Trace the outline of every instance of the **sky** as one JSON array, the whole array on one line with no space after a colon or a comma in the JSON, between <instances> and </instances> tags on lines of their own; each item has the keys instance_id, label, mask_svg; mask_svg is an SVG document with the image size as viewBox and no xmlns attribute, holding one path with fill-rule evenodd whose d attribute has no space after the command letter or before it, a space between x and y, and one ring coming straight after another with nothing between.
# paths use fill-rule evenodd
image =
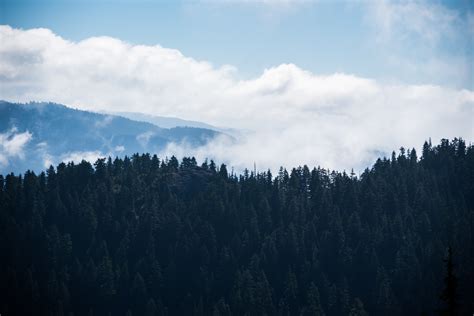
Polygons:
<instances>
[{"instance_id":1,"label":"sky","mask_svg":"<svg viewBox=\"0 0 474 316\"><path fill-rule=\"evenodd\" d=\"M254 160L262 168L306 164L338 169L360 169L371 164L376 157L401 147L418 147L430 136L435 142L442 138L461 137L473 141L474 81L474 10L472 1L335 1L262 0L184 1L92 1L0 0L0 99L11 101L52 101L83 109L113 111L135 111L149 114L180 117L245 131L236 142L221 138L203 148L190 148L185 144L170 144L161 154L194 155L201 158L211 157L237 167L252 167Z\"/></svg>"},{"instance_id":2,"label":"sky","mask_svg":"<svg viewBox=\"0 0 474 316\"><path fill-rule=\"evenodd\" d=\"M122 0L117 1L31 0L2 0L0 23L17 28L27 29L40 27L50 29L56 34L68 40L78 41L95 36L111 36L133 44L154 45L177 49L186 56L210 62L217 67L228 64L238 67L241 78L249 78L260 74L264 69L284 63L293 63L304 69L321 74L341 72L393 82L441 84L473 89L472 66L468 61L473 59L472 31L473 27L473 14L472 1L466 0L439 2L412 2L358 1L345 2L341 1L261 0L184 1Z\"/></svg>"}]
</instances>

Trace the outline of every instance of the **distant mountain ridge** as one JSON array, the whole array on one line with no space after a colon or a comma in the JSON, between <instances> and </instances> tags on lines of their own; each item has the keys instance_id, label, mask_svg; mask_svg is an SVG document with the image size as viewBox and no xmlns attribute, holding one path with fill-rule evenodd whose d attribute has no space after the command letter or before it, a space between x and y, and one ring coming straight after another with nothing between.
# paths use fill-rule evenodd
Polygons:
<instances>
[{"instance_id":1,"label":"distant mountain ridge","mask_svg":"<svg viewBox=\"0 0 474 316\"><path fill-rule=\"evenodd\" d=\"M174 117L170 117L151 115L135 112L112 112L109 114L121 116L132 120L145 122L153 124L163 128L186 127L201 128L213 130L217 131L221 131L221 128L202 122L182 119Z\"/></svg>"},{"instance_id":2,"label":"distant mountain ridge","mask_svg":"<svg viewBox=\"0 0 474 316\"><path fill-rule=\"evenodd\" d=\"M137 152L146 152L157 153L164 149L171 142L180 143L185 142L192 146L201 146L221 133L212 129L193 127L182 127L164 128L148 122L132 120L123 116L97 113L70 108L64 105L46 102L22 104L0 101L0 172L23 172L28 169L42 170L50 163L58 163L59 161L78 160L82 157L94 159L100 156L130 155Z\"/></svg>"},{"instance_id":3,"label":"distant mountain ridge","mask_svg":"<svg viewBox=\"0 0 474 316\"><path fill-rule=\"evenodd\" d=\"M185 120L180 118L174 117L159 116L135 112L105 112L101 114L108 114L121 116L132 120L145 122L153 124L163 128L187 127L208 129L223 133L229 136L238 137L242 132L246 132L246 130L224 127L215 126L201 121Z\"/></svg>"}]
</instances>

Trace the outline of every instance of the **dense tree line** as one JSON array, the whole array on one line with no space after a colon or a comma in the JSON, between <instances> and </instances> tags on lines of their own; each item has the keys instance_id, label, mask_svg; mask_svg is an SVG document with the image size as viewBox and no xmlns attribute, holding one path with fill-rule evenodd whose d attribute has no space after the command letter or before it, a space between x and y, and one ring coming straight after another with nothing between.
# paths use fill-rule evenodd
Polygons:
<instances>
[{"instance_id":1,"label":"dense tree line","mask_svg":"<svg viewBox=\"0 0 474 316\"><path fill-rule=\"evenodd\" d=\"M93 166L88 162L61 164L38 175L32 172L0 176L0 296L0 314L5 315L290 315L430 315L452 309L460 315L474 312L474 147L460 139L446 140L435 146L426 142L420 159L413 150L402 149L390 158L379 159L359 176L304 166L273 175L269 172L230 174L224 165L218 166L212 161L198 165L194 158L161 160L147 154L117 159L98 159ZM444 258L449 247L450 276L446 277ZM456 298L448 297L456 289ZM443 291L445 283L452 287Z\"/></svg>"}]
</instances>

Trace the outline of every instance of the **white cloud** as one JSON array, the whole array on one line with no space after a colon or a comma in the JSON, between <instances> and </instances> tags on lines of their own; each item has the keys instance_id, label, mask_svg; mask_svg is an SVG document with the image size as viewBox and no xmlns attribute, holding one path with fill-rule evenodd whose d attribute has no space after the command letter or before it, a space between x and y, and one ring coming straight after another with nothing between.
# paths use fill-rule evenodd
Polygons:
<instances>
[{"instance_id":1,"label":"white cloud","mask_svg":"<svg viewBox=\"0 0 474 316\"><path fill-rule=\"evenodd\" d=\"M110 111L130 111L202 121L215 125L250 131L240 136L237 142L222 137L204 147L197 149L181 144L171 144L162 154L196 155L201 158L209 157L236 167L252 167L254 160L261 169L307 164L340 169L359 168L371 164L380 151L389 152L402 146L418 146L429 137L435 139L461 136L470 141L474 139L473 122L474 92L431 85L384 84L371 79L340 73L328 75L317 75L288 63L268 69L259 77L247 80L238 79L236 68L231 66L215 67L211 64L184 56L179 51L158 46L133 45L108 37L90 38L80 42L67 41L44 29L20 30L2 26L0 32L0 98L15 101L46 100L65 104L84 109ZM102 153L94 152L80 155L96 158ZM16 59L10 56L25 56Z\"/></svg>"},{"instance_id":2,"label":"white cloud","mask_svg":"<svg viewBox=\"0 0 474 316\"><path fill-rule=\"evenodd\" d=\"M140 144L141 146L145 148L148 145L150 138L154 136L154 133L150 131L137 135L136 139Z\"/></svg>"},{"instance_id":3,"label":"white cloud","mask_svg":"<svg viewBox=\"0 0 474 316\"><path fill-rule=\"evenodd\" d=\"M371 12L379 29L382 40L392 40L395 36L400 40L413 35L419 40L423 40L435 46L443 37L449 37L456 36L456 24L462 22L458 12L447 8L439 4L422 1L392 1L383 0L370 2Z\"/></svg>"},{"instance_id":4,"label":"white cloud","mask_svg":"<svg viewBox=\"0 0 474 316\"><path fill-rule=\"evenodd\" d=\"M22 132L24 133L19 133L16 128L14 128L4 133L0 133L0 166L5 166L9 164L11 159L24 159L24 148L28 142L32 139L32 134L28 131Z\"/></svg>"},{"instance_id":5,"label":"white cloud","mask_svg":"<svg viewBox=\"0 0 474 316\"><path fill-rule=\"evenodd\" d=\"M108 126L113 121L114 117L115 116L107 115L101 120L99 120L95 122L95 127L101 129L99 128L104 128Z\"/></svg>"},{"instance_id":6,"label":"white cloud","mask_svg":"<svg viewBox=\"0 0 474 316\"><path fill-rule=\"evenodd\" d=\"M94 163L97 159L105 157L107 155L105 155L99 151L74 151L76 152L71 152L63 154L60 158L60 161L66 162L70 162L79 163L83 160L90 161L88 162Z\"/></svg>"},{"instance_id":7,"label":"white cloud","mask_svg":"<svg viewBox=\"0 0 474 316\"><path fill-rule=\"evenodd\" d=\"M126 148L123 146L116 146L114 150L107 153L104 153L98 150L94 151L73 151L64 153L57 156L50 154L49 150L50 146L45 142L41 142L36 145L36 150L35 154L41 157L43 166L45 168L49 168L52 164L53 166L61 162L65 162L66 163L70 162L79 163L84 160L94 163L97 159L112 156L112 157L123 152Z\"/></svg>"},{"instance_id":8,"label":"white cloud","mask_svg":"<svg viewBox=\"0 0 474 316\"><path fill-rule=\"evenodd\" d=\"M472 13L448 8L439 3L421 0L415 1L392 1L382 0L366 2L366 19L372 27L375 39L370 44L372 49L379 50L384 59L386 67L392 70L407 79L414 78L431 82L444 82L456 87L467 87L473 90L472 56L464 49L474 41L474 35L472 31L471 20Z\"/></svg>"},{"instance_id":9,"label":"white cloud","mask_svg":"<svg viewBox=\"0 0 474 316\"><path fill-rule=\"evenodd\" d=\"M36 151L34 154L39 156L40 158L41 156L42 164L43 168L48 168L52 165L55 165L55 157L48 152L49 148L49 146L47 142L41 142L37 144L36 145Z\"/></svg>"}]
</instances>

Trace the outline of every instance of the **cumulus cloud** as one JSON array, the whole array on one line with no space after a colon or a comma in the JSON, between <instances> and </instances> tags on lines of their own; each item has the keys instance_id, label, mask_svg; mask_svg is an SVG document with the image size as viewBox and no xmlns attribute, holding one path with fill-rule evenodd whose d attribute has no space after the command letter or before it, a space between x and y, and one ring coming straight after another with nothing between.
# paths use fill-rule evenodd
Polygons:
<instances>
[{"instance_id":1,"label":"cumulus cloud","mask_svg":"<svg viewBox=\"0 0 474 316\"><path fill-rule=\"evenodd\" d=\"M474 91L449 88L431 85L388 84L350 74L338 73L327 75L314 74L293 64L284 64L267 69L259 77L243 80L238 78L238 70L232 66L215 67L210 63L185 56L176 50L155 46L133 45L110 37L96 37L77 42L68 41L45 29L22 30L0 26L0 98L15 101L45 100L61 103L88 110L113 112L130 111L202 121L218 126L234 128L244 131L235 139L220 137L203 147L193 148L184 144L171 144L160 154L195 155L199 158L212 158L238 168L252 167L254 160L261 169L307 164L339 169L361 168L370 165L381 152L387 153L402 146L417 146L430 136L434 140L461 136L471 142L474 135L473 126ZM25 58L12 58L19 54ZM101 156L95 151L91 156ZM145 143L148 135L142 135Z\"/></svg>"},{"instance_id":2,"label":"cumulus cloud","mask_svg":"<svg viewBox=\"0 0 474 316\"><path fill-rule=\"evenodd\" d=\"M24 159L24 148L27 144L32 138L32 134L28 131L26 131L21 133L20 134L16 128L12 128L12 129L4 133L0 133L0 166L4 166L8 165L11 159Z\"/></svg>"}]
</instances>

